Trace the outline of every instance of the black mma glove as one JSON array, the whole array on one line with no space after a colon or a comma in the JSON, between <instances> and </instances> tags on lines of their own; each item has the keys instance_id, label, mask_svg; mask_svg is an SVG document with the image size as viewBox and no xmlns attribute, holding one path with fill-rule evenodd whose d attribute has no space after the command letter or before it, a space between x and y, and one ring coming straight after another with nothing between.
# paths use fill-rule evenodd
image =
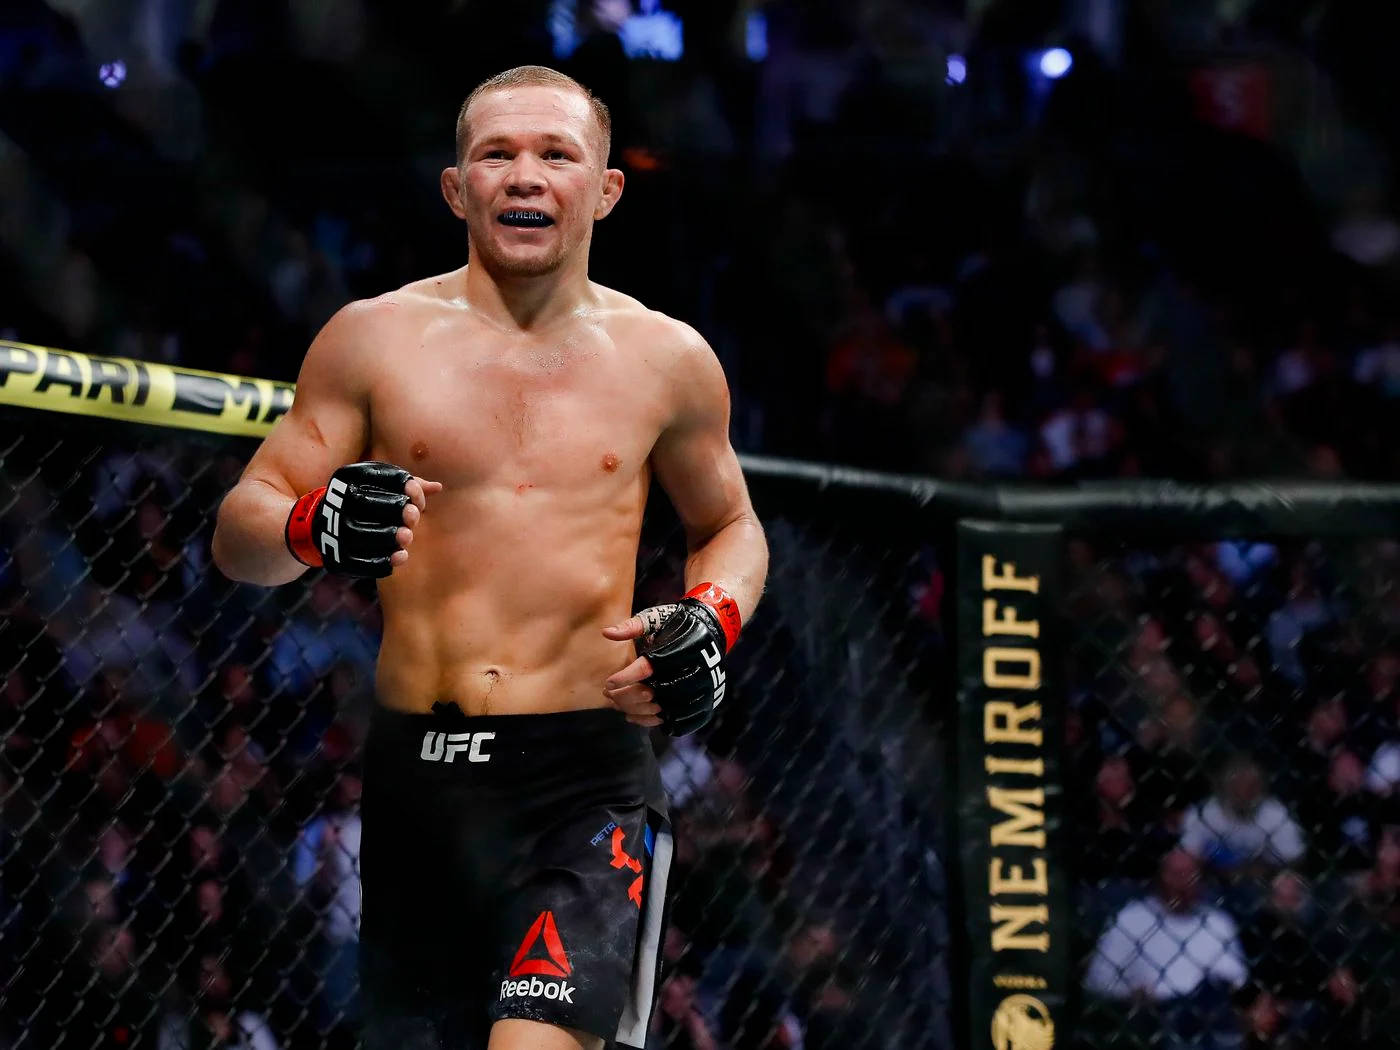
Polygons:
<instances>
[{"instance_id":1,"label":"black mma glove","mask_svg":"<svg viewBox=\"0 0 1400 1050\"><path fill-rule=\"evenodd\" d=\"M335 471L327 485L302 496L293 507L284 529L288 550L303 564L350 576L378 578L388 577L392 570L390 558L400 548L395 534L404 525L403 512L410 500L404 490L412 475L406 470L385 462L369 461L344 465Z\"/></svg>"},{"instance_id":2,"label":"black mma glove","mask_svg":"<svg viewBox=\"0 0 1400 1050\"><path fill-rule=\"evenodd\" d=\"M648 608L639 613L646 629L637 642L637 653L648 658L654 671L644 682L652 689L664 730L672 736L684 736L705 726L724 697L726 685L725 655L740 631L740 617L735 600L720 588L708 582L693 589L678 603Z\"/></svg>"}]
</instances>

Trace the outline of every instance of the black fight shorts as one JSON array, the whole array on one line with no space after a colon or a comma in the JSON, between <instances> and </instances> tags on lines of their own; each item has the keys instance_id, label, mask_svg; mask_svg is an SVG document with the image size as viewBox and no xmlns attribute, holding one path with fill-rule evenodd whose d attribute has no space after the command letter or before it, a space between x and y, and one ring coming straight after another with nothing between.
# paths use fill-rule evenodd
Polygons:
<instances>
[{"instance_id":1,"label":"black fight shorts","mask_svg":"<svg viewBox=\"0 0 1400 1050\"><path fill-rule=\"evenodd\" d=\"M657 984L672 841L655 757L645 733L611 709L550 714L467 717L454 705L436 704L432 714L400 714L376 707L367 744L363 798L361 971L367 1050L463 1050L486 1047L491 1022L521 1017L581 1030L626 1047L643 1047Z\"/></svg>"}]
</instances>

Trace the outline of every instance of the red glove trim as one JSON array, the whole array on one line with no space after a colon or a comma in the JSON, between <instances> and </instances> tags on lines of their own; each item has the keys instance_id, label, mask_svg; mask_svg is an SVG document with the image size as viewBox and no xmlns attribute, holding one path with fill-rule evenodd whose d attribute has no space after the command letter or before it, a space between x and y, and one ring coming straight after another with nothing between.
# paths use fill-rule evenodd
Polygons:
<instances>
[{"instance_id":1,"label":"red glove trim","mask_svg":"<svg viewBox=\"0 0 1400 1050\"><path fill-rule=\"evenodd\" d=\"M709 582L698 585L685 594L684 598L693 598L712 608L716 613L726 638L726 651L732 648L739 635L741 627L740 613L735 599L722 588Z\"/></svg>"},{"instance_id":2,"label":"red glove trim","mask_svg":"<svg viewBox=\"0 0 1400 1050\"><path fill-rule=\"evenodd\" d=\"M300 497L294 505L287 521L285 532L285 538L289 551L302 563L315 568L323 565L322 554L316 549L312 535L312 527L316 511L326 490L325 485Z\"/></svg>"}]
</instances>

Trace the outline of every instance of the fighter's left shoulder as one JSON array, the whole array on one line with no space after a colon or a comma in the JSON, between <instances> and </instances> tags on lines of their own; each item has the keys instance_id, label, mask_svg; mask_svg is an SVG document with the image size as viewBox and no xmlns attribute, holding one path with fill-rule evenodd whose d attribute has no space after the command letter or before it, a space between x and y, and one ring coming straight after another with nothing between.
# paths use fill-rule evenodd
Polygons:
<instances>
[{"instance_id":1,"label":"fighter's left shoulder","mask_svg":"<svg viewBox=\"0 0 1400 1050\"><path fill-rule=\"evenodd\" d=\"M725 411L728 404L728 388L722 368L712 348L703 336L689 324L647 307L638 301L613 291L609 311L613 320L609 326L615 341L626 346L635 357L636 366L659 374L676 396L678 410L685 415L708 410Z\"/></svg>"},{"instance_id":2,"label":"fighter's left shoulder","mask_svg":"<svg viewBox=\"0 0 1400 1050\"><path fill-rule=\"evenodd\" d=\"M699 423L711 420L720 423L728 419L729 391L722 368L713 350L703 336L690 325L655 311L651 311L653 329L651 341L658 365L674 398L675 415L673 423Z\"/></svg>"},{"instance_id":3,"label":"fighter's left shoulder","mask_svg":"<svg viewBox=\"0 0 1400 1050\"><path fill-rule=\"evenodd\" d=\"M614 339L637 351L647 359L647 363L669 370L676 368L718 368L718 362L705 338L692 327L611 288L599 288L603 296L602 304L609 319L608 327Z\"/></svg>"}]
</instances>

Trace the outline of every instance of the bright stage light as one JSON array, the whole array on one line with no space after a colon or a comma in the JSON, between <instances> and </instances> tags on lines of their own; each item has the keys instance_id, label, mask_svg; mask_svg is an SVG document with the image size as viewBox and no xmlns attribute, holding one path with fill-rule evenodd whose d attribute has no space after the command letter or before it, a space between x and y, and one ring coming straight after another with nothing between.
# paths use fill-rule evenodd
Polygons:
<instances>
[{"instance_id":1,"label":"bright stage light","mask_svg":"<svg viewBox=\"0 0 1400 1050\"><path fill-rule=\"evenodd\" d=\"M1073 58L1069 51L1062 48L1051 48L1041 54L1039 60L1039 69L1044 76L1050 79L1059 79L1069 72L1073 65Z\"/></svg>"}]
</instances>

